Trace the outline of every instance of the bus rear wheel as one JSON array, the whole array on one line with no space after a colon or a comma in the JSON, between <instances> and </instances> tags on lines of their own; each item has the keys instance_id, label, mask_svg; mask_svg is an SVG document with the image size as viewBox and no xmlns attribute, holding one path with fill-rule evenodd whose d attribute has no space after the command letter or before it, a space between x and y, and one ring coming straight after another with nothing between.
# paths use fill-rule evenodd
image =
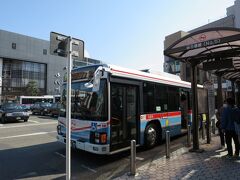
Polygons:
<instances>
[{"instance_id":1,"label":"bus rear wheel","mask_svg":"<svg viewBox=\"0 0 240 180\"><path fill-rule=\"evenodd\" d=\"M150 124L146 127L145 132L145 146L148 148L153 148L158 143L159 133L155 124Z\"/></svg>"}]
</instances>

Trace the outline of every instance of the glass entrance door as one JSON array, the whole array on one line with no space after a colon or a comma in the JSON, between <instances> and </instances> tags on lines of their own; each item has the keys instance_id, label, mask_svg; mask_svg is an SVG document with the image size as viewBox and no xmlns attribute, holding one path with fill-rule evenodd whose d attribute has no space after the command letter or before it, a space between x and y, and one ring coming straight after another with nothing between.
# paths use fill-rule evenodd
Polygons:
<instances>
[{"instance_id":1,"label":"glass entrance door","mask_svg":"<svg viewBox=\"0 0 240 180\"><path fill-rule=\"evenodd\" d=\"M126 147L130 145L130 141L134 139L137 141L137 129L138 125L137 121L138 115L138 97L137 99L138 91L138 86L121 84L113 83L111 86L111 151Z\"/></svg>"}]
</instances>

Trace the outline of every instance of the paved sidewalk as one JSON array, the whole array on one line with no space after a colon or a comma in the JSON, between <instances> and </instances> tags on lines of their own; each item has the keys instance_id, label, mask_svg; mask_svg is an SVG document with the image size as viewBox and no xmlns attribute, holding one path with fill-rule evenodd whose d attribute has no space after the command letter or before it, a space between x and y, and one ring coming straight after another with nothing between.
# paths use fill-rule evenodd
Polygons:
<instances>
[{"instance_id":1,"label":"paved sidewalk","mask_svg":"<svg viewBox=\"0 0 240 180\"><path fill-rule=\"evenodd\" d=\"M206 150L202 153L192 153L188 152L188 148L182 148L172 153L170 159L163 157L154 160L149 163L144 165L140 167L136 170L137 174L136 176L128 176L127 173L122 176L115 179L115 180L136 179L142 180L153 179L157 179L162 180L169 179L173 180L178 179L189 179L196 180L200 179L207 180L205 179L217 180L221 179L226 180L235 180L240 179L240 160L236 159L227 159L226 157L227 151L223 149L219 149L220 141L219 135L212 138L211 144L201 143L200 148ZM234 144L233 147L234 150Z\"/></svg>"}]
</instances>

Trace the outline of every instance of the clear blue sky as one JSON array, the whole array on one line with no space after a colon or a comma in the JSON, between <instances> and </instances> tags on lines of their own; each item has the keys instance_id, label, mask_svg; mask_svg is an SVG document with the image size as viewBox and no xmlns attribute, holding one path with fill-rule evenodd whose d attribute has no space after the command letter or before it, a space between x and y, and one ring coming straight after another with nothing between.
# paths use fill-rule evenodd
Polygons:
<instances>
[{"instance_id":1,"label":"clear blue sky","mask_svg":"<svg viewBox=\"0 0 240 180\"><path fill-rule=\"evenodd\" d=\"M8 0L1 3L0 29L18 33L42 39L49 40L50 32L53 31L72 36L81 39L85 41L85 47L92 58L99 59L109 63L137 69L150 68L157 70L162 70L163 62L163 42L165 36L180 30L187 31L226 16L226 8L234 4L234 0L133 0L45 0Z\"/></svg>"}]
</instances>

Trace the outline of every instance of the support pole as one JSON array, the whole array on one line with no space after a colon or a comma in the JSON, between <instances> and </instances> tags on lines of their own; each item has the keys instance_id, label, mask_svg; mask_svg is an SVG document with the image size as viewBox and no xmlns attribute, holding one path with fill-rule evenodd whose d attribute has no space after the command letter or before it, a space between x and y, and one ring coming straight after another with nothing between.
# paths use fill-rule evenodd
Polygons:
<instances>
[{"instance_id":1,"label":"support pole","mask_svg":"<svg viewBox=\"0 0 240 180\"><path fill-rule=\"evenodd\" d=\"M136 172L136 141L135 140L131 140L131 151L130 166L130 175L135 176Z\"/></svg>"},{"instance_id":2,"label":"support pole","mask_svg":"<svg viewBox=\"0 0 240 180\"><path fill-rule=\"evenodd\" d=\"M67 71L67 96L66 113L66 180L70 180L71 178L71 79L72 61L72 38L70 37L68 37L68 54Z\"/></svg>"},{"instance_id":3,"label":"support pole","mask_svg":"<svg viewBox=\"0 0 240 180\"><path fill-rule=\"evenodd\" d=\"M234 81L231 81L232 91L232 97L235 102L236 102L235 97L235 85Z\"/></svg>"},{"instance_id":4,"label":"support pole","mask_svg":"<svg viewBox=\"0 0 240 180\"><path fill-rule=\"evenodd\" d=\"M222 108L223 102L222 87L222 77L221 76L217 76L218 87L217 90L217 108L219 109L221 106Z\"/></svg>"},{"instance_id":5,"label":"support pole","mask_svg":"<svg viewBox=\"0 0 240 180\"><path fill-rule=\"evenodd\" d=\"M210 144L211 140L211 127L210 129L211 125L211 122L209 118L209 114L207 114L206 127L207 141L208 144Z\"/></svg>"},{"instance_id":6,"label":"support pole","mask_svg":"<svg viewBox=\"0 0 240 180\"><path fill-rule=\"evenodd\" d=\"M212 124L212 133L215 134L215 128L216 130L215 122L215 118L214 118L211 120Z\"/></svg>"},{"instance_id":7,"label":"support pole","mask_svg":"<svg viewBox=\"0 0 240 180\"><path fill-rule=\"evenodd\" d=\"M170 131L166 131L166 147L165 145L166 153L166 158L170 158Z\"/></svg>"},{"instance_id":8,"label":"support pole","mask_svg":"<svg viewBox=\"0 0 240 180\"><path fill-rule=\"evenodd\" d=\"M191 145L191 125L188 125L187 128L187 146L190 147Z\"/></svg>"},{"instance_id":9,"label":"support pole","mask_svg":"<svg viewBox=\"0 0 240 180\"><path fill-rule=\"evenodd\" d=\"M204 120L202 123L202 139L205 140L206 128L206 126L205 128L206 124Z\"/></svg>"},{"instance_id":10,"label":"support pole","mask_svg":"<svg viewBox=\"0 0 240 180\"><path fill-rule=\"evenodd\" d=\"M199 127L198 118L198 106L197 89L197 68L196 64L192 64L191 69L192 73L191 80L192 98L192 120L193 142L193 147L191 151L195 152L199 150L199 134L198 125Z\"/></svg>"}]
</instances>

